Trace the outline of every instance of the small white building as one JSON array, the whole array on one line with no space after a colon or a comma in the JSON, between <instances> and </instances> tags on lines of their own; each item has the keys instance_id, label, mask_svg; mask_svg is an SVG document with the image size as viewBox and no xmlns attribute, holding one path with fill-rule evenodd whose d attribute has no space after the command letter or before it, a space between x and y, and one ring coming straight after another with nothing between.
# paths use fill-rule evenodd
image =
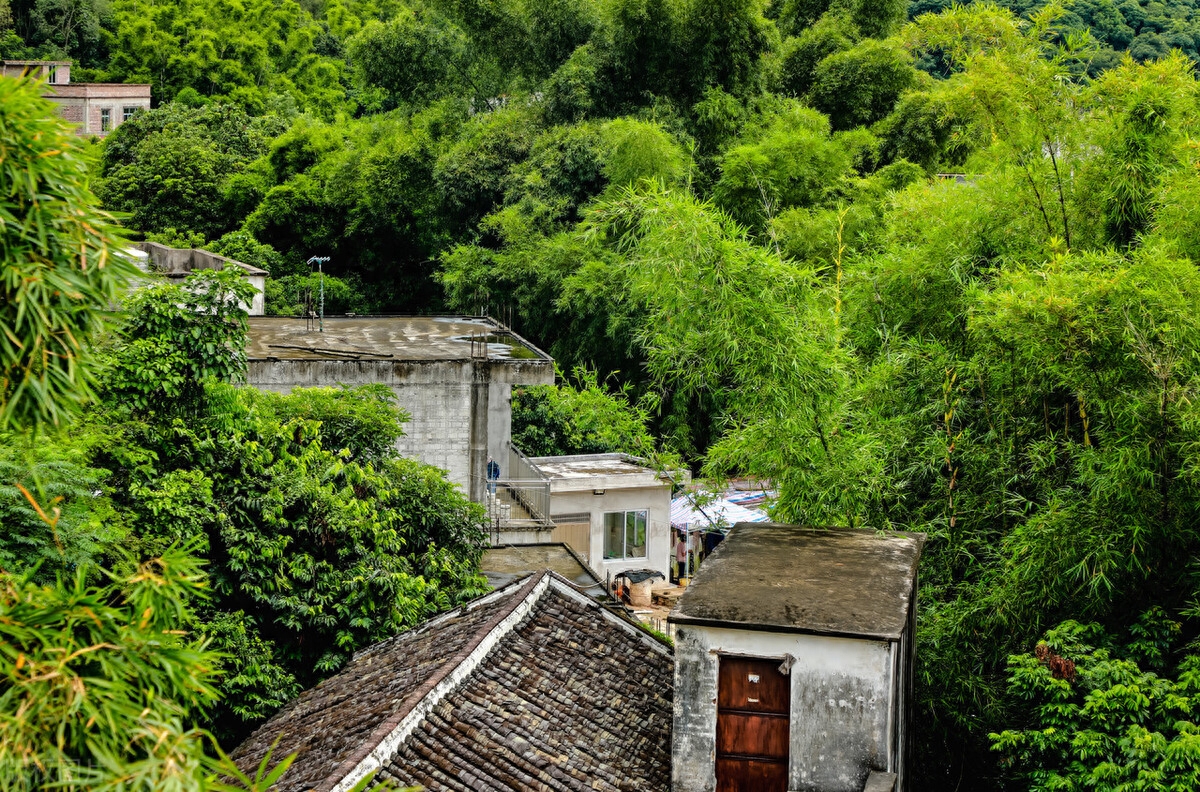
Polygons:
<instances>
[{"instance_id":1,"label":"small white building","mask_svg":"<svg viewBox=\"0 0 1200 792\"><path fill-rule=\"evenodd\" d=\"M672 490L676 483L686 483L691 479L687 471L660 472L638 458L618 453L568 455L530 458L510 443L501 478L489 484L494 493L487 500L492 546L523 546L550 542L567 544L606 582L625 572L649 570L668 578L672 548L670 519Z\"/></svg>"},{"instance_id":2,"label":"small white building","mask_svg":"<svg viewBox=\"0 0 1200 792\"><path fill-rule=\"evenodd\" d=\"M668 619L675 629L674 711L672 737L672 792L713 792L717 790L754 790L758 792L863 792L864 788L906 791L905 753L911 680L918 561L924 542L924 535L841 529L817 529L768 523L740 523L706 562Z\"/></svg>"},{"instance_id":3,"label":"small white building","mask_svg":"<svg viewBox=\"0 0 1200 792\"><path fill-rule=\"evenodd\" d=\"M670 512L673 485L670 477L646 465L643 460L623 454L610 453L531 458L528 462L548 480L550 521L553 525L552 541L569 543L603 579L630 570L650 569L668 576L671 550Z\"/></svg>"}]
</instances>

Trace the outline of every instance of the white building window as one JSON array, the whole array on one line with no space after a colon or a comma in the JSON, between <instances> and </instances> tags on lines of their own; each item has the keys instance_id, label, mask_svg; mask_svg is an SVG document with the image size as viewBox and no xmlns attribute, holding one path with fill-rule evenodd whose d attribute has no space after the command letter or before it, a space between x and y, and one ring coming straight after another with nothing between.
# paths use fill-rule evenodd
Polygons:
<instances>
[{"instance_id":1,"label":"white building window","mask_svg":"<svg viewBox=\"0 0 1200 792\"><path fill-rule=\"evenodd\" d=\"M610 512L604 514L605 540L604 559L646 558L647 510L634 511Z\"/></svg>"},{"instance_id":2,"label":"white building window","mask_svg":"<svg viewBox=\"0 0 1200 792\"><path fill-rule=\"evenodd\" d=\"M137 107L124 107L122 111L122 123L130 120L138 109Z\"/></svg>"},{"instance_id":3,"label":"white building window","mask_svg":"<svg viewBox=\"0 0 1200 792\"><path fill-rule=\"evenodd\" d=\"M111 130L111 110L108 108L102 108L100 111L100 132L107 132Z\"/></svg>"},{"instance_id":4,"label":"white building window","mask_svg":"<svg viewBox=\"0 0 1200 792\"><path fill-rule=\"evenodd\" d=\"M55 84L58 82L57 77L57 72L58 68L55 64L48 67L48 75L47 80L49 84Z\"/></svg>"}]
</instances>

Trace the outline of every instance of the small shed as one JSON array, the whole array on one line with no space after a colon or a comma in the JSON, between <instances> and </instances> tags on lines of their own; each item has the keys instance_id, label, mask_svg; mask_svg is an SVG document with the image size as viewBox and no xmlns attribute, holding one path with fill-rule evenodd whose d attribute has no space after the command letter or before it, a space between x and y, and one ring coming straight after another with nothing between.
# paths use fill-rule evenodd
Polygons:
<instances>
[{"instance_id":1,"label":"small shed","mask_svg":"<svg viewBox=\"0 0 1200 792\"><path fill-rule=\"evenodd\" d=\"M903 792L905 788L905 753L916 608L917 567L925 536L919 534L843 529L821 529L769 523L739 523L706 562L668 619L675 627L675 695L672 743L672 789L676 792L862 792L870 776L896 775L894 789Z\"/></svg>"}]
</instances>

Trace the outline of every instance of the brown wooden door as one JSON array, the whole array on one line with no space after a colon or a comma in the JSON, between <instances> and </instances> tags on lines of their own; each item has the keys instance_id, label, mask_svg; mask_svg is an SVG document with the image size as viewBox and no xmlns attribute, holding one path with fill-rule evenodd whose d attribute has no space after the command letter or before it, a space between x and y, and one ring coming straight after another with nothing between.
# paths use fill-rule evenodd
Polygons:
<instances>
[{"instance_id":1,"label":"brown wooden door","mask_svg":"<svg viewBox=\"0 0 1200 792\"><path fill-rule=\"evenodd\" d=\"M779 672L780 661L722 656L719 665L716 768L717 792L787 792L790 696L789 678Z\"/></svg>"}]
</instances>

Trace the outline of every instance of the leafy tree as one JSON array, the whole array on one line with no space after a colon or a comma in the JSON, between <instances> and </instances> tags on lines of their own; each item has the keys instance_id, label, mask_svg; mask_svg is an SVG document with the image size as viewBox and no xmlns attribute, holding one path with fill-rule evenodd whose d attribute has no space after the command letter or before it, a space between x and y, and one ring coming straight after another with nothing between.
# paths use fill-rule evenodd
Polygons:
<instances>
[{"instance_id":1,"label":"leafy tree","mask_svg":"<svg viewBox=\"0 0 1200 792\"><path fill-rule=\"evenodd\" d=\"M959 168L972 147L968 131L970 116L961 116L962 109L946 92L935 89L917 90L902 95L892 112L873 127L880 140L879 156L882 163L902 159L922 165L929 172L943 167L947 169Z\"/></svg>"},{"instance_id":2,"label":"leafy tree","mask_svg":"<svg viewBox=\"0 0 1200 792\"><path fill-rule=\"evenodd\" d=\"M651 96L677 96L684 91L683 86L686 51L689 46L684 6L672 0L612 0L603 7L607 11L605 23L592 40L597 66L595 105L611 113L642 104Z\"/></svg>"},{"instance_id":3,"label":"leafy tree","mask_svg":"<svg viewBox=\"0 0 1200 792\"><path fill-rule=\"evenodd\" d=\"M690 0L686 6L686 16L683 23L687 41L686 60L687 85L695 86L692 96L698 100L697 93L705 88L718 87L735 95L744 95L758 91L762 64L762 55L778 47L778 32L763 15L765 4L762 0Z\"/></svg>"},{"instance_id":4,"label":"leafy tree","mask_svg":"<svg viewBox=\"0 0 1200 792\"><path fill-rule=\"evenodd\" d=\"M808 94L813 85L818 65L826 58L836 53L851 49L857 36L857 31L847 17L839 15L826 14L798 35L785 40L782 50L780 81L783 92L792 97L801 98Z\"/></svg>"},{"instance_id":5,"label":"leafy tree","mask_svg":"<svg viewBox=\"0 0 1200 792\"><path fill-rule=\"evenodd\" d=\"M209 560L215 596L199 610L196 628L228 654L218 688L224 699L212 721L224 740L242 737L293 692L338 669L353 652L481 592L478 564L484 541L480 507L467 501L435 468L396 457L395 443L406 415L395 407L395 395L383 385L353 389L300 389L285 395L229 386L245 375L245 286L234 272L201 272L183 282L145 287L125 302L129 317L114 341L104 403L87 418L93 433L102 425L110 442L90 446L85 457L105 474L106 501L128 531L102 550L110 556L121 547L136 557L154 557L176 543L187 543Z\"/></svg>"},{"instance_id":6,"label":"leafy tree","mask_svg":"<svg viewBox=\"0 0 1200 792\"><path fill-rule=\"evenodd\" d=\"M467 70L469 66L466 38L460 30L426 10L414 11L406 8L387 22L371 21L348 42L349 54L360 80L367 85L380 88L390 96L389 105L393 107L401 103L422 104L462 85L472 88Z\"/></svg>"},{"instance_id":7,"label":"leafy tree","mask_svg":"<svg viewBox=\"0 0 1200 792\"><path fill-rule=\"evenodd\" d=\"M112 5L111 56L96 76L104 80L152 83L157 99L168 101L184 90L223 104L233 104L255 115L291 107L326 118L353 109L358 103L351 98L349 66L339 55L345 38L363 24L359 12L385 17L395 10L394 3L383 3L371 12L358 3L329 3L326 9L336 24L314 18L311 12L292 0L252 0L246 3L229 4L204 0L169 2L162 0L115 0Z\"/></svg>"},{"instance_id":8,"label":"leafy tree","mask_svg":"<svg viewBox=\"0 0 1200 792\"><path fill-rule=\"evenodd\" d=\"M513 442L528 455L539 456L617 452L647 457L656 453L656 442L647 429L648 414L629 401L629 387L614 393L600 384L596 372L577 367L570 379L559 384L518 388L513 391Z\"/></svg>"},{"instance_id":9,"label":"leafy tree","mask_svg":"<svg viewBox=\"0 0 1200 792\"><path fill-rule=\"evenodd\" d=\"M1048 632L1032 653L1012 656L1008 661L1010 691L1029 713L1027 727L989 734L994 750L1003 754L1032 791L1081 788L1112 792L1128 789L1190 790L1200 784L1200 700L1199 656L1190 653L1180 662L1177 680L1165 675L1168 658L1165 652L1175 641L1180 625L1152 609L1131 625L1130 643L1119 645L1096 624L1084 625L1069 620Z\"/></svg>"},{"instance_id":10,"label":"leafy tree","mask_svg":"<svg viewBox=\"0 0 1200 792\"><path fill-rule=\"evenodd\" d=\"M185 285L161 282L135 291L125 303L131 317L119 330L126 343L117 348L106 384L110 394L137 411L191 409L202 397L206 380L243 381L245 376L246 313L242 305L253 297L253 288L236 269L219 271L203 270L189 276Z\"/></svg>"},{"instance_id":11,"label":"leafy tree","mask_svg":"<svg viewBox=\"0 0 1200 792\"><path fill-rule=\"evenodd\" d=\"M198 638L181 633L180 627L188 623L190 603L205 594L205 579L195 558L177 550L132 569L103 586L87 586L82 572L53 586L41 586L20 575L0 575L0 664L5 682L0 689L0 778L5 789L138 789L221 788L210 775L215 764L206 758L204 734L186 725L214 701L215 656Z\"/></svg>"},{"instance_id":12,"label":"leafy tree","mask_svg":"<svg viewBox=\"0 0 1200 792\"><path fill-rule=\"evenodd\" d=\"M834 195L851 169L851 153L831 136L828 118L795 102L769 120L766 128L746 136L742 144L728 148L721 160L721 175L713 191L716 203L750 228L759 229L776 214L789 207L820 205Z\"/></svg>"},{"instance_id":13,"label":"leafy tree","mask_svg":"<svg viewBox=\"0 0 1200 792\"><path fill-rule=\"evenodd\" d=\"M473 204L477 185L489 197L503 186L491 173L468 171L466 152L443 172L438 172L437 128L443 125L455 128L466 115L463 103L449 102L410 120L387 116L369 118L338 126L302 122L276 141L266 162L272 172L264 188L265 197L242 227L260 242L271 246L290 262L300 262L317 253L331 255L332 262L326 271L339 276L348 271L359 275L378 302L392 310L423 311L438 298L432 292L432 258L454 216L453 228L458 229L458 199ZM518 130L504 130L495 125L499 139L524 138ZM290 274L305 274L306 267L295 267ZM461 210L468 217L472 209L462 205Z\"/></svg>"},{"instance_id":14,"label":"leafy tree","mask_svg":"<svg viewBox=\"0 0 1200 792\"><path fill-rule=\"evenodd\" d=\"M194 232L213 240L239 221L228 213L237 203L226 199L226 191L251 160L266 151L266 140L274 129L274 121L252 123L248 116L236 107L216 105L192 108L171 104L138 115L121 125L106 139L101 162L101 180L96 189L108 208L129 214L128 224L137 230L149 232Z\"/></svg>"},{"instance_id":15,"label":"leafy tree","mask_svg":"<svg viewBox=\"0 0 1200 792\"><path fill-rule=\"evenodd\" d=\"M228 233L204 247L210 251L237 261L267 270L271 277L269 284L287 276L297 268L296 264L286 259L270 246L258 242L254 237L244 230L239 229Z\"/></svg>"},{"instance_id":16,"label":"leafy tree","mask_svg":"<svg viewBox=\"0 0 1200 792\"><path fill-rule=\"evenodd\" d=\"M751 243L731 218L686 194L647 184L639 190L626 190L590 211L585 232L600 239L613 255L588 260L565 284L564 301L576 310L587 310L599 302L611 306L606 325L611 336L630 335L650 375L659 403L675 415L689 414L688 422L675 420L671 442L685 454L707 446L711 427L696 419L697 413L723 417L728 430L710 453L713 465L746 466L752 472L780 480L788 469L790 454L802 454L823 436L843 363L829 345L828 320L812 310L813 273ZM780 366L796 376L780 382L772 373Z\"/></svg>"},{"instance_id":17,"label":"leafy tree","mask_svg":"<svg viewBox=\"0 0 1200 792\"><path fill-rule=\"evenodd\" d=\"M109 549L124 538L126 527L118 517L103 489L106 472L89 466L88 444L101 441L99 437L80 438L80 442L69 444L38 442L14 434L0 435L0 524L5 528L0 534L0 570L13 571L29 569L28 576L39 584L51 584L57 575L75 576L77 570L84 570L94 578ZM52 515L50 522L42 518Z\"/></svg>"},{"instance_id":18,"label":"leafy tree","mask_svg":"<svg viewBox=\"0 0 1200 792\"><path fill-rule=\"evenodd\" d=\"M87 186L85 161L73 134L54 117L52 104L40 98L33 84L5 78L0 80L0 225L0 346L0 429L57 425L89 398L97 375L88 341L110 324L105 308L118 298L137 268L117 252L118 237L109 217L97 209Z\"/></svg>"},{"instance_id":19,"label":"leafy tree","mask_svg":"<svg viewBox=\"0 0 1200 792\"><path fill-rule=\"evenodd\" d=\"M834 128L842 130L879 121L889 114L902 94L917 85L917 74L910 55L898 45L868 39L852 48L830 54L817 64L812 76L809 98L815 108L829 115Z\"/></svg>"},{"instance_id":20,"label":"leafy tree","mask_svg":"<svg viewBox=\"0 0 1200 792\"><path fill-rule=\"evenodd\" d=\"M329 314L342 314L347 313L368 314L375 313L361 286L351 280L314 274L310 275L291 275L270 279L266 282L265 297L265 311L267 315L300 316L319 309L320 292L324 291L325 311Z\"/></svg>"}]
</instances>

